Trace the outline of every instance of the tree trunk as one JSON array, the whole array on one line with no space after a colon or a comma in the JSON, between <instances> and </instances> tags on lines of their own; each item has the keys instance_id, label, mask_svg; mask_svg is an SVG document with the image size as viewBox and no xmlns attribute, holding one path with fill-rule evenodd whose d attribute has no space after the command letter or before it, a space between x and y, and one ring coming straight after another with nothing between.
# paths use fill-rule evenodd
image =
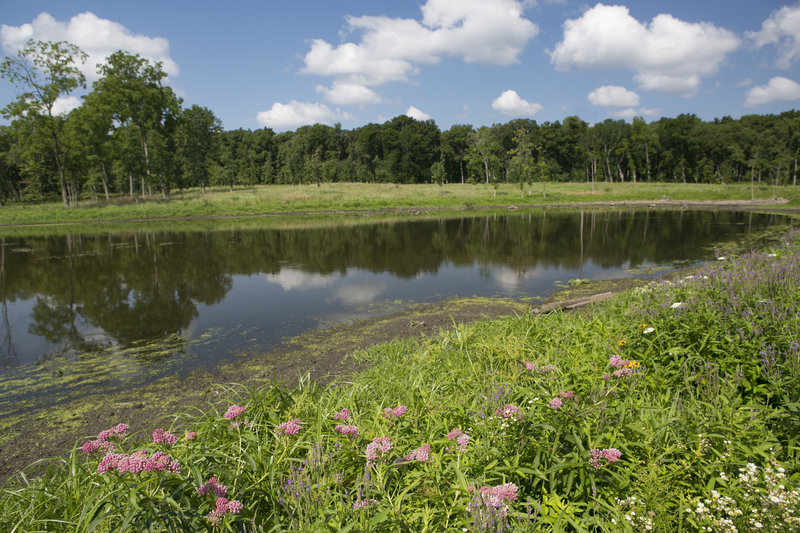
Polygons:
<instances>
[{"instance_id":1,"label":"tree trunk","mask_svg":"<svg viewBox=\"0 0 800 533\"><path fill-rule=\"evenodd\" d=\"M110 199L107 183L108 181L108 178L105 167L104 163L101 162L102 179L102 183L104 191L105 198L108 203Z\"/></svg>"},{"instance_id":2,"label":"tree trunk","mask_svg":"<svg viewBox=\"0 0 800 533\"><path fill-rule=\"evenodd\" d=\"M646 167L647 181L650 182L651 180L651 171L650 167L649 152L648 145L646 142L644 143L645 151Z\"/></svg>"},{"instance_id":3,"label":"tree trunk","mask_svg":"<svg viewBox=\"0 0 800 533\"><path fill-rule=\"evenodd\" d=\"M57 136L53 132L53 152L58 171L62 200L64 206L69 208L69 201L65 176L64 171L64 164L60 156Z\"/></svg>"}]
</instances>

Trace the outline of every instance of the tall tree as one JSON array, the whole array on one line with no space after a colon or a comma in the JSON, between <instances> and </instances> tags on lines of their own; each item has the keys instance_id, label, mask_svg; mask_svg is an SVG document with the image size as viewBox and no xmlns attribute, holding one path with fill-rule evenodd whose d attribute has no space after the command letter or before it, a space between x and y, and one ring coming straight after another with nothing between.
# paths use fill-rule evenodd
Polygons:
<instances>
[{"instance_id":1,"label":"tall tree","mask_svg":"<svg viewBox=\"0 0 800 533\"><path fill-rule=\"evenodd\" d=\"M70 205L65 175L67 152L62 145L62 138L65 120L65 115L58 112L57 104L74 90L85 85L85 77L77 65L85 62L87 55L76 46L65 42L46 42L29 40L24 48L18 52L17 57L5 57L0 64L0 76L14 83L21 92L17 98L3 109L3 115L7 118L32 122L31 134L48 138L59 179L62 201L65 206Z\"/></svg>"},{"instance_id":2,"label":"tall tree","mask_svg":"<svg viewBox=\"0 0 800 533\"><path fill-rule=\"evenodd\" d=\"M208 182L209 170L215 137L222 131L222 123L211 110L194 104L189 108L182 111L178 119L177 136L177 149L184 176L189 184L195 185L199 184L204 192ZM232 179L229 186L233 187Z\"/></svg>"}]
</instances>

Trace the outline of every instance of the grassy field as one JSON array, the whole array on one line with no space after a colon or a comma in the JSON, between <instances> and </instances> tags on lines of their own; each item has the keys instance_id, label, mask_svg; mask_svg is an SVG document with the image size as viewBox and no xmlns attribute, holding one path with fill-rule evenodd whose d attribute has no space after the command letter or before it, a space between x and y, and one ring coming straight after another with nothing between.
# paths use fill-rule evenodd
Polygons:
<instances>
[{"instance_id":1,"label":"grassy field","mask_svg":"<svg viewBox=\"0 0 800 533\"><path fill-rule=\"evenodd\" d=\"M351 355L369 369L325 388L306 381L292 390L266 383L258 388L230 387L218 405L201 411L176 414L161 430L145 436L122 424L78 443L71 454L52 463L45 477L19 479L0 490L0 523L5 531L460 531L800 531L800 403L800 239L796 236L773 249L720 260L681 280L658 282L621 294L584 312L520 315L453 328L427 340L395 340Z\"/></svg>"},{"instance_id":2,"label":"grassy field","mask_svg":"<svg viewBox=\"0 0 800 533\"><path fill-rule=\"evenodd\" d=\"M706 201L751 200L750 184L723 185L642 183L599 183L595 184L553 183L545 185L535 184L532 191L510 184L497 186L449 184L445 186L335 183L331 184L296 186L260 186L252 188L209 190L204 194L197 190L175 193L168 199L131 200L126 197L114 199L111 203L86 201L67 209L58 202L46 204L7 205L0 207L0 226L27 224L112 221L196 217L244 216L252 215L423 208L465 209L479 207L501 207L513 205L564 205L595 202L653 202L668 198L675 201ZM755 199L767 203L775 197L786 198L792 206L800 206L800 188L788 186L774 188L760 183L753 191Z\"/></svg>"}]
</instances>

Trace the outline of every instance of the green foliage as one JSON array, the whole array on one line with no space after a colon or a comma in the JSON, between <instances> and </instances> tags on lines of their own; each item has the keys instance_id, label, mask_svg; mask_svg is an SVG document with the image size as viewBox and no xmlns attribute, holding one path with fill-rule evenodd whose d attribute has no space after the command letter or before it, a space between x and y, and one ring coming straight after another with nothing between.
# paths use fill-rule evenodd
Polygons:
<instances>
[{"instance_id":1,"label":"green foliage","mask_svg":"<svg viewBox=\"0 0 800 533\"><path fill-rule=\"evenodd\" d=\"M47 475L29 479L23 476L0 492L0 514L8 528L76 531L204 531L216 524L216 530L397 531L490 531L508 528L523 531L672 531L735 523L740 532L766 526L779 531L797 530L798 449L797 399L800 395L800 245L794 241L769 252L722 259L683 279L651 283L583 313L528 314L460 326L424 340L397 340L351 355L369 368L352 378L322 389L305 379L294 390L267 383L259 389L228 388L226 401L201 414L175 416L175 445L115 437L116 453L166 453L180 465L180 471L97 472L105 452L84 453L76 448L68 457L51 463ZM227 488L226 499L242 503L242 510L214 515L217 498L197 491L213 477ZM244 406L244 413L222 416L228 405Z\"/></svg>"}]
</instances>

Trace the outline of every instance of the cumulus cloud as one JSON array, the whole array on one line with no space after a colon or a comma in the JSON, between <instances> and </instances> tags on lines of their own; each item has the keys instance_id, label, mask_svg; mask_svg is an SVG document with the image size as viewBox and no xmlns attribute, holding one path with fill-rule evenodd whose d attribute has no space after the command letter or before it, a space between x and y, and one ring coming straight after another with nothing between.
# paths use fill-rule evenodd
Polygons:
<instances>
[{"instance_id":1,"label":"cumulus cloud","mask_svg":"<svg viewBox=\"0 0 800 533\"><path fill-rule=\"evenodd\" d=\"M429 120L431 117L430 115L413 106L410 106L405 113L405 115L416 120L423 121Z\"/></svg>"},{"instance_id":2,"label":"cumulus cloud","mask_svg":"<svg viewBox=\"0 0 800 533\"><path fill-rule=\"evenodd\" d=\"M376 92L369 88L362 85L342 82L335 82L331 88L320 85L316 87L317 92L321 93L325 100L335 105L350 106L357 106L362 107L366 105L379 104L382 100L380 96Z\"/></svg>"},{"instance_id":3,"label":"cumulus cloud","mask_svg":"<svg viewBox=\"0 0 800 533\"><path fill-rule=\"evenodd\" d=\"M483 0L428 0L421 8L423 20L393 18L378 16L348 17L348 31L361 34L361 42L348 42L335 46L321 39L314 39L304 59L303 72L336 77L339 81L365 86L377 86L388 82L407 81L418 72L418 65L438 63L443 56L459 57L465 61L502 65L515 63L529 39L538 33L538 27L522 16L524 4L517 0L496 0L490 3Z\"/></svg>"},{"instance_id":4,"label":"cumulus cloud","mask_svg":"<svg viewBox=\"0 0 800 533\"><path fill-rule=\"evenodd\" d=\"M53 114L60 115L67 114L81 105L81 100L74 96L64 96L56 99L53 106Z\"/></svg>"},{"instance_id":5,"label":"cumulus cloud","mask_svg":"<svg viewBox=\"0 0 800 533\"><path fill-rule=\"evenodd\" d=\"M543 108L539 103L531 103L521 98L515 90L506 90L490 104L493 109L500 112L505 115L517 117L530 117L534 115Z\"/></svg>"},{"instance_id":6,"label":"cumulus cloud","mask_svg":"<svg viewBox=\"0 0 800 533\"><path fill-rule=\"evenodd\" d=\"M614 112L613 116L624 119L632 119L636 117L655 117L658 113L658 109L638 108L626 108Z\"/></svg>"},{"instance_id":7,"label":"cumulus cloud","mask_svg":"<svg viewBox=\"0 0 800 533\"><path fill-rule=\"evenodd\" d=\"M42 41L67 41L77 46L87 53L89 58L81 68L88 82L98 80L97 64L104 63L108 56L119 50L137 54L153 62L162 62L164 72L173 77L179 73L178 65L169 56L169 44L167 39L159 37L153 38L133 33L124 26L112 21L100 18L88 11L74 16L67 22L58 21L49 14L43 11L31 23L18 26L0 25L0 43L7 54L16 54L31 39Z\"/></svg>"},{"instance_id":8,"label":"cumulus cloud","mask_svg":"<svg viewBox=\"0 0 800 533\"><path fill-rule=\"evenodd\" d=\"M779 68L788 69L795 60L800 57L800 5L790 6L785 6L773 12L769 18L763 22L761 30L757 32L747 32L746 36L758 49L772 43L777 45L779 50L779 56L776 64Z\"/></svg>"},{"instance_id":9,"label":"cumulus cloud","mask_svg":"<svg viewBox=\"0 0 800 533\"><path fill-rule=\"evenodd\" d=\"M746 106L751 107L770 103L774 101L790 101L800 99L800 84L787 78L779 76L771 78L767 85L753 87L747 93L745 101Z\"/></svg>"},{"instance_id":10,"label":"cumulus cloud","mask_svg":"<svg viewBox=\"0 0 800 533\"><path fill-rule=\"evenodd\" d=\"M639 106L639 94L628 90L621 86L602 86L589 93L588 99L594 106L613 107Z\"/></svg>"},{"instance_id":11,"label":"cumulus cloud","mask_svg":"<svg viewBox=\"0 0 800 533\"><path fill-rule=\"evenodd\" d=\"M659 14L648 24L644 24L632 17L626 6L609 6L599 3L578 18L566 20L563 37L551 53L551 62L558 71L573 68L626 68L635 71L635 79L642 88L689 96L697 91L702 77L716 72L728 54L740 46L740 40L734 33L707 23L690 23L675 18L668 14Z\"/></svg>"},{"instance_id":12,"label":"cumulus cloud","mask_svg":"<svg viewBox=\"0 0 800 533\"><path fill-rule=\"evenodd\" d=\"M262 111L257 114L257 121L261 126L281 130L295 129L300 126L320 123L327 124L344 120L354 120L353 116L348 113L344 113L338 110L332 110L324 104L303 102L292 100L287 104L275 102L268 111Z\"/></svg>"}]
</instances>

